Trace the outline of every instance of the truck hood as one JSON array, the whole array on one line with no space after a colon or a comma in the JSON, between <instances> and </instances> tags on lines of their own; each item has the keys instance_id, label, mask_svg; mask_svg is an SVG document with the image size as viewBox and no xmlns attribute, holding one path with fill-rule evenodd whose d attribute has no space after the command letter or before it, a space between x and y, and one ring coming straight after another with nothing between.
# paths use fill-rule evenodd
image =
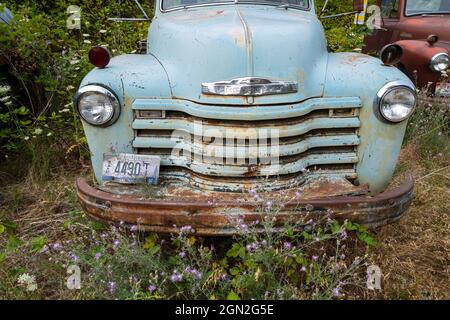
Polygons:
<instances>
[{"instance_id":1,"label":"truck hood","mask_svg":"<svg viewBox=\"0 0 450 320\"><path fill-rule=\"evenodd\" d=\"M444 15L435 15L423 16L411 17L405 20L402 26L402 30L401 36L403 40L426 40L429 35L433 34L438 36L441 41L448 44L450 41L450 14Z\"/></svg>"},{"instance_id":2,"label":"truck hood","mask_svg":"<svg viewBox=\"0 0 450 320\"><path fill-rule=\"evenodd\" d=\"M265 104L298 102L309 98L322 96L323 92L328 56L323 28L315 15L301 10L277 8L273 6L224 5L220 6L187 9L157 15L151 25L149 35L149 53L153 55L160 61L167 73L170 83L173 97L205 103L220 104ZM285 94L254 97L222 96L206 95L202 94L202 83L225 81L245 77L255 77L275 80L294 81L298 83L298 92Z\"/></svg>"}]
</instances>

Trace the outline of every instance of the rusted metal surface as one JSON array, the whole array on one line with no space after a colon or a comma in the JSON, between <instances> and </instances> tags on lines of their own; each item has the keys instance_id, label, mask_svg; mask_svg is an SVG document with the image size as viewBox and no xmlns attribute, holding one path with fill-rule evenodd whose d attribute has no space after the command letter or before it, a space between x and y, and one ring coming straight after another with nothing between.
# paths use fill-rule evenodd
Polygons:
<instances>
[{"instance_id":1,"label":"rusted metal surface","mask_svg":"<svg viewBox=\"0 0 450 320\"><path fill-rule=\"evenodd\" d=\"M450 53L450 26L448 14L431 14L410 16L406 16L405 12L406 0L398 0L398 10L392 12L391 16L387 17L383 17L381 28L376 30L370 35L366 37L363 52L367 53L375 51L378 52L387 44L396 43L402 47L404 54L398 66L403 71L413 80L417 82L417 87L422 88L432 82L432 86L430 89L434 91L436 83L440 80L441 76L439 72L432 71L429 66L431 58L437 53L444 52ZM439 39L438 43L429 44L426 39L431 35L436 35ZM377 1L378 6L382 6L381 0Z\"/></svg>"},{"instance_id":2,"label":"rusted metal surface","mask_svg":"<svg viewBox=\"0 0 450 320\"><path fill-rule=\"evenodd\" d=\"M223 236L235 234L236 230L233 226L232 220L239 217L249 224L260 221L268 214L263 211L264 203L257 201L250 195L231 193L197 193L193 190L189 192L174 194L157 199L146 200L141 197L116 194L100 190L88 184L85 178L78 178L77 183L77 194L84 210L97 219L114 222L123 222L128 225L138 225L141 230L167 233L176 232L183 226L189 225L193 227L197 235L210 236ZM266 194L269 198L283 196L282 200L283 206L279 208L274 216L276 220L276 225L281 225L288 221L296 222L305 219L319 219L327 216L342 221L346 219L370 227L375 227L396 221L404 214L412 201L413 193L413 179L409 176L405 183L400 186L373 197L348 195L335 195L342 192L341 185L325 184L318 184L315 189L312 185L308 195L303 195L299 198L291 193L296 190L291 190L286 193Z\"/></svg>"}]
</instances>

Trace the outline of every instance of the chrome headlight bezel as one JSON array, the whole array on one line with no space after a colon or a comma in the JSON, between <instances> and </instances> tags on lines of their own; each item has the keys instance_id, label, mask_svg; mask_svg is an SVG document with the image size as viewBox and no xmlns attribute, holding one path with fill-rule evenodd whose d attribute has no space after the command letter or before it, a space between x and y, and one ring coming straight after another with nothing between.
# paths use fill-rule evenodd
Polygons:
<instances>
[{"instance_id":1,"label":"chrome headlight bezel","mask_svg":"<svg viewBox=\"0 0 450 320\"><path fill-rule=\"evenodd\" d=\"M415 109L417 105L417 99L418 99L416 90L415 86L410 83L406 81L399 80L397 81L389 82L380 89L377 94L375 98L374 107L375 113L381 117L385 121L389 123L394 124L400 123L407 120L413 114ZM382 104L386 96L394 90L403 89L408 91L413 95L415 100L413 106L410 110L409 114L407 116L400 119L391 119L385 115L382 109Z\"/></svg>"},{"instance_id":2,"label":"chrome headlight bezel","mask_svg":"<svg viewBox=\"0 0 450 320\"><path fill-rule=\"evenodd\" d=\"M449 69L450 67L450 57L447 53L443 52L442 52L435 55L431 58L430 65L430 69L435 72L443 72ZM438 68L438 64L437 62L440 57L446 57L448 62L446 67L442 69L440 69Z\"/></svg>"},{"instance_id":3,"label":"chrome headlight bezel","mask_svg":"<svg viewBox=\"0 0 450 320\"><path fill-rule=\"evenodd\" d=\"M107 127L115 123L119 117L121 112L121 105L119 100L117 96L113 92L113 91L103 86L99 85L88 85L79 89L75 97L74 101L77 112L82 119L87 123L93 126L100 127ZM80 109L80 102L87 93L96 93L105 96L105 98L110 99L113 109L111 116L109 116L107 120L100 123L94 123L88 119L84 116Z\"/></svg>"}]
</instances>

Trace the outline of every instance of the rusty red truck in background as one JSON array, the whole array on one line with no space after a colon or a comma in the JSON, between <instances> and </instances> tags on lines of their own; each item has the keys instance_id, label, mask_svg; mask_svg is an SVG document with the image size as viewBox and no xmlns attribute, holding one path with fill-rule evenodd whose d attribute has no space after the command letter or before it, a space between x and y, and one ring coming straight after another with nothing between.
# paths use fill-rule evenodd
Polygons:
<instances>
[{"instance_id":1,"label":"rusty red truck in background","mask_svg":"<svg viewBox=\"0 0 450 320\"><path fill-rule=\"evenodd\" d=\"M383 49L391 55L391 60L416 83L419 88L428 87L430 91L442 95L450 96L450 85L446 81L442 82L443 75L450 67L450 0L376 0L377 4L381 9L381 25L376 28L372 34L366 37L365 42L364 53L376 52L380 53Z\"/></svg>"}]
</instances>

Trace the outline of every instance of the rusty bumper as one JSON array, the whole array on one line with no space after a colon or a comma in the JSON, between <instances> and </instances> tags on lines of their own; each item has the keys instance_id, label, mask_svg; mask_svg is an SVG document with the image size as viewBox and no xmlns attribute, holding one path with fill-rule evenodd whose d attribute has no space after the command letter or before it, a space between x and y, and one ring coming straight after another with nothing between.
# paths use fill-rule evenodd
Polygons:
<instances>
[{"instance_id":1,"label":"rusty bumper","mask_svg":"<svg viewBox=\"0 0 450 320\"><path fill-rule=\"evenodd\" d=\"M122 222L128 225L138 225L141 230L165 233L177 232L179 227L188 225L193 227L197 235L210 236L222 236L235 234L236 230L230 221L230 217L239 216L247 223L259 221L265 213L261 209L261 203L254 201L209 200L200 198L192 199L146 200L130 196L124 196L102 191L88 184L86 178L79 178L76 183L78 197L84 210L94 218L106 221L117 222ZM314 199L289 201L283 205L283 209L279 209L275 215L277 222L281 224L287 221L304 221L329 216L340 221L347 220L370 227L378 227L396 221L405 213L412 201L414 184L412 177L408 177L404 184L373 197L365 196L346 196L324 197Z\"/></svg>"}]
</instances>

